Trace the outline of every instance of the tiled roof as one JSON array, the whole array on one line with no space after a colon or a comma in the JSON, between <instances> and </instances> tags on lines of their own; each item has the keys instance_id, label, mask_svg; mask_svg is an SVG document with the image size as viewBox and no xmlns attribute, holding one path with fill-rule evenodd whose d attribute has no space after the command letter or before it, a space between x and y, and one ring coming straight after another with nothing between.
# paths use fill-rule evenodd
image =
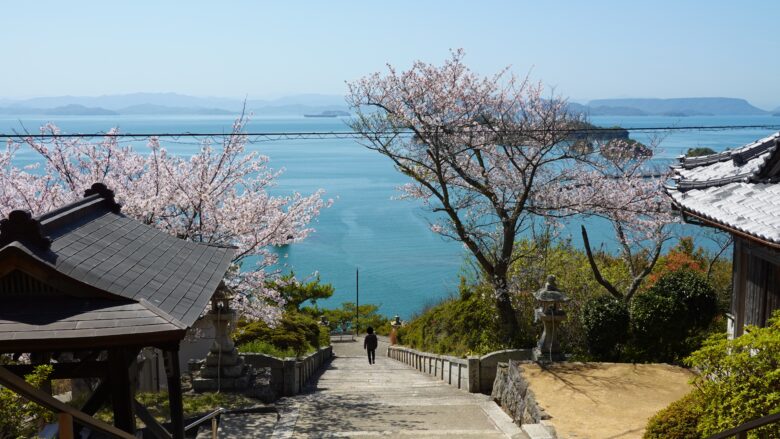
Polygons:
<instances>
[{"instance_id":1,"label":"tiled roof","mask_svg":"<svg viewBox=\"0 0 780 439\"><path fill-rule=\"evenodd\" d=\"M779 174L777 165L780 154L778 143L780 132L737 149L713 155L695 158L681 158L679 165L674 167L676 184L666 188L675 205L684 213L692 214L714 224L749 235L761 240L773 243L780 243L780 185L778 181Z\"/></svg>"},{"instance_id":2,"label":"tiled roof","mask_svg":"<svg viewBox=\"0 0 780 439\"><path fill-rule=\"evenodd\" d=\"M116 341L123 337L132 339L138 336L158 338L166 333L181 332L187 329L184 325L144 301L136 302L128 300L122 301L104 299L72 300L62 297L51 297L46 299L47 306L43 307L36 301L21 297L15 297L3 301L3 306L0 310L0 343L6 351L16 346L23 349L32 340L50 340L52 348L61 349L84 346L83 340L87 338L91 344L100 345L103 339L110 338Z\"/></svg>"},{"instance_id":3,"label":"tiled roof","mask_svg":"<svg viewBox=\"0 0 780 439\"><path fill-rule=\"evenodd\" d=\"M183 240L122 215L112 200L97 193L39 217L40 233L51 241L49 249L31 244L25 238L7 243L0 237L0 255L12 247L24 251L63 275L111 294L138 303L145 303L183 323L187 327L191 326L204 310L223 277L233 257L234 249Z\"/></svg>"}]
</instances>

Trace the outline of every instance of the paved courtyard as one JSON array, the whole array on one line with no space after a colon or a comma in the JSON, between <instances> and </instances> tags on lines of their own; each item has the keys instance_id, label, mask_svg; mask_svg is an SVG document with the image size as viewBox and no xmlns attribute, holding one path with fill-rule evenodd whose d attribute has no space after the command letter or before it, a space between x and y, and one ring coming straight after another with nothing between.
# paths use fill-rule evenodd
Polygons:
<instances>
[{"instance_id":1,"label":"paved courtyard","mask_svg":"<svg viewBox=\"0 0 780 439\"><path fill-rule=\"evenodd\" d=\"M386 437L498 438L525 437L504 412L485 396L470 394L447 385L385 356L386 344L380 341L375 365L369 365L360 341L334 342L335 358L316 383L316 388L312 392L277 401L282 416L272 437L285 438L349 437L353 438Z\"/></svg>"}]
</instances>

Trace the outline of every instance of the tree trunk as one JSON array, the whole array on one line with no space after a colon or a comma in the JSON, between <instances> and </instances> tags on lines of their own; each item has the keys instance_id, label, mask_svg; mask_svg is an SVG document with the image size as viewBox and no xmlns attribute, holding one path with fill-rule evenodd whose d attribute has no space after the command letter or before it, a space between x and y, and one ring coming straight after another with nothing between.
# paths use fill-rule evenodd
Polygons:
<instances>
[{"instance_id":1,"label":"tree trunk","mask_svg":"<svg viewBox=\"0 0 780 439\"><path fill-rule=\"evenodd\" d=\"M518 337L519 326L516 314L510 298L506 277L506 275L502 276L493 276L494 300L498 312L499 324L499 341L509 347L514 347L514 342Z\"/></svg>"}]
</instances>

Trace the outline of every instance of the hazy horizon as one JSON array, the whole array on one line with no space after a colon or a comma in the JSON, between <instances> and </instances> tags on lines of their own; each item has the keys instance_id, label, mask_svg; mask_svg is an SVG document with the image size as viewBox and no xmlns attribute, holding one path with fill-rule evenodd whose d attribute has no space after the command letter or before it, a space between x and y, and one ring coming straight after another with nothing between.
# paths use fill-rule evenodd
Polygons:
<instances>
[{"instance_id":1,"label":"hazy horizon","mask_svg":"<svg viewBox=\"0 0 780 439\"><path fill-rule=\"evenodd\" d=\"M780 85L775 77L780 61L770 54L780 52L780 39L766 21L780 11L780 3L752 1L741 2L715 1L705 4L665 0L647 3L609 1L577 2L484 1L477 6L467 1L429 2L397 1L390 8L352 0L333 2L240 3L228 5L202 1L182 3L141 1L119 4L93 1L71 2L15 2L4 5L4 25L0 30L6 60L17 60L0 71L0 95L12 100L38 96L94 96L143 92L173 92L192 96L264 99L306 93L344 95L346 82L383 69L388 62L404 70L416 60L440 64L454 47L466 49L465 62L480 74L491 74L510 64L517 75L529 73L575 103L604 98L651 97L664 98L709 96L742 98L765 110L780 106Z\"/></svg>"},{"instance_id":2,"label":"hazy horizon","mask_svg":"<svg viewBox=\"0 0 780 439\"><path fill-rule=\"evenodd\" d=\"M321 93L300 93L281 95L255 97L251 96L238 97L234 96L225 96L186 94L175 92L156 92L138 91L140 92L116 93L96 95L75 95L33 96L17 98L5 96L0 96L0 105L13 105L30 101L50 99L93 99L144 96L157 97L170 96L174 98L191 98L220 101L249 102L273 104L279 101L290 106L290 102L294 102L298 105L310 106L345 105L344 95ZM743 99L757 108L770 112L780 109L780 105L761 106L747 99L736 96L684 96L666 97L644 96L623 96L619 97L597 97L588 100L567 98L569 102L587 105L593 101L628 99L662 99ZM319 102L305 101L300 98L320 99ZM181 104L171 103L171 107L182 106ZM165 105L157 103L153 105Z\"/></svg>"}]
</instances>

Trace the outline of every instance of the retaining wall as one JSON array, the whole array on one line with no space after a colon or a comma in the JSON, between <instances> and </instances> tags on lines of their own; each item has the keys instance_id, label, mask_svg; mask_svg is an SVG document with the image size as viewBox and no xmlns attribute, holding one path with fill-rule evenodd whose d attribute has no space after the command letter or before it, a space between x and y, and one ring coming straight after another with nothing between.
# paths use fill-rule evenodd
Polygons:
<instances>
[{"instance_id":1,"label":"retaining wall","mask_svg":"<svg viewBox=\"0 0 780 439\"><path fill-rule=\"evenodd\" d=\"M424 352L396 345L387 348L387 357L400 361L413 367L421 372L434 376L457 388L465 390L471 393L481 393L490 394L496 374L497 364L511 359L516 360L531 360L532 353L530 349L496 351L481 357L475 356L470 356L464 359L455 357Z\"/></svg>"},{"instance_id":2,"label":"retaining wall","mask_svg":"<svg viewBox=\"0 0 780 439\"><path fill-rule=\"evenodd\" d=\"M555 429L550 421L550 417L538 404L528 382L523 374L522 369L517 361L510 360L506 363L502 362L497 365L497 371L491 397L499 405L510 415L515 423L523 428L529 436L543 438L547 437L556 438Z\"/></svg>"},{"instance_id":3,"label":"retaining wall","mask_svg":"<svg viewBox=\"0 0 780 439\"><path fill-rule=\"evenodd\" d=\"M328 346L320 349L313 353L301 358L277 358L269 355L258 353L239 353L246 364L254 368L267 367L271 369L271 386L277 396L292 396L300 393L309 380L332 358L332 347Z\"/></svg>"}]
</instances>

